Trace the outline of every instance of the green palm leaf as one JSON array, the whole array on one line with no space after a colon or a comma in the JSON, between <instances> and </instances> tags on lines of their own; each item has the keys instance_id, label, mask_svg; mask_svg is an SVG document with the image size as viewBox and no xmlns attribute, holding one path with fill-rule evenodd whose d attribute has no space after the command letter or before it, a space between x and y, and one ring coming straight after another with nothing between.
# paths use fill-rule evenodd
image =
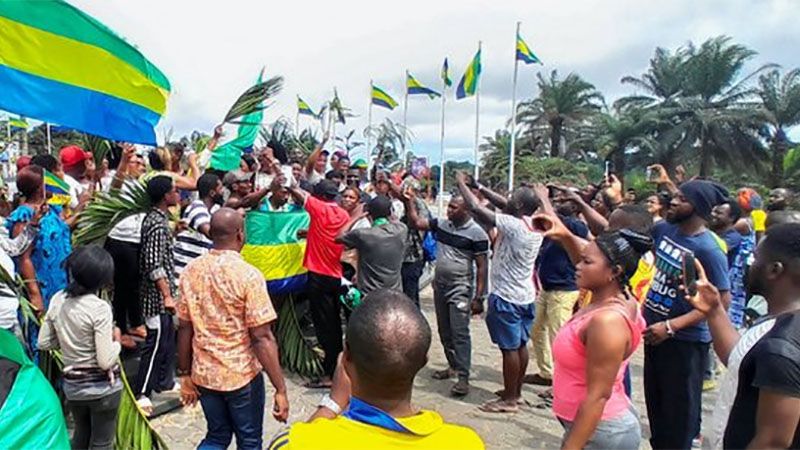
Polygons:
<instances>
[{"instance_id":1,"label":"green palm leaf","mask_svg":"<svg viewBox=\"0 0 800 450\"><path fill-rule=\"evenodd\" d=\"M321 358L304 338L295 310L293 297L289 296L284 301L279 313L276 330L277 338L280 350L280 361L283 368L307 378L319 377L323 372Z\"/></svg>"},{"instance_id":2,"label":"green palm leaf","mask_svg":"<svg viewBox=\"0 0 800 450\"><path fill-rule=\"evenodd\" d=\"M85 210L80 213L73 238L75 245L84 245L104 239L114 226L123 219L131 215L147 211L151 205L145 190L145 184L141 181L127 183L124 189L113 189L109 192L96 192L93 199L88 204Z\"/></svg>"},{"instance_id":3,"label":"green palm leaf","mask_svg":"<svg viewBox=\"0 0 800 450\"><path fill-rule=\"evenodd\" d=\"M246 115L266 108L267 106L263 105L264 101L277 95L283 87L283 77L277 76L256 84L244 92L231 107L225 116L224 122L232 123L236 119Z\"/></svg>"}]
</instances>

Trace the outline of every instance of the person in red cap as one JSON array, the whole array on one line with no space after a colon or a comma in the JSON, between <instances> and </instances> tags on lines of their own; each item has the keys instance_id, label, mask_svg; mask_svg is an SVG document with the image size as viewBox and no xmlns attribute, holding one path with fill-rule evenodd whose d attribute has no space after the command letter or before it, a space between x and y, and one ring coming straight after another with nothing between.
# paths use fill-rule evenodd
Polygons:
<instances>
[{"instance_id":1,"label":"person in red cap","mask_svg":"<svg viewBox=\"0 0 800 450\"><path fill-rule=\"evenodd\" d=\"M16 163L16 168L18 172L29 165L31 162L31 156L26 155L22 155L17 158L15 165Z\"/></svg>"},{"instance_id":2,"label":"person in red cap","mask_svg":"<svg viewBox=\"0 0 800 450\"><path fill-rule=\"evenodd\" d=\"M80 182L86 177L86 162L92 158L92 154L75 145L71 145L60 149L59 157L63 167L64 175L64 180L70 187L70 194L71 198L69 206L73 210L79 207L81 197L86 190L86 186Z\"/></svg>"}]
</instances>

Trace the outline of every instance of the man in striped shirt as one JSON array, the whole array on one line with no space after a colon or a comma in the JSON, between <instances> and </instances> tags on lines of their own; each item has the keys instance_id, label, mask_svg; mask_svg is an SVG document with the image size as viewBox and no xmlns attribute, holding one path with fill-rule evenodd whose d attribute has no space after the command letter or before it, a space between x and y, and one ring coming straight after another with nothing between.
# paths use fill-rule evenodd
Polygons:
<instances>
[{"instance_id":1,"label":"man in striped shirt","mask_svg":"<svg viewBox=\"0 0 800 450\"><path fill-rule=\"evenodd\" d=\"M185 266L194 259L207 253L212 246L212 242L209 238L211 215L218 210L223 202L223 186L218 176L211 173L206 173L199 178L197 184L199 199L192 202L183 213L182 221L189 227L177 234L174 250L174 263L176 278L180 276Z\"/></svg>"}]
</instances>

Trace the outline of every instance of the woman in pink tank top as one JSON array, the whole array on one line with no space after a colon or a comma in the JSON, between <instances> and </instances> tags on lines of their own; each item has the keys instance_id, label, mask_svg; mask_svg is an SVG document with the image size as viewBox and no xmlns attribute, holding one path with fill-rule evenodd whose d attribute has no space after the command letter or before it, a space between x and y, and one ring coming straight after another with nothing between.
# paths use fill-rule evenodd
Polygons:
<instances>
[{"instance_id":1,"label":"woman in pink tank top","mask_svg":"<svg viewBox=\"0 0 800 450\"><path fill-rule=\"evenodd\" d=\"M640 343L645 322L638 310L638 303L630 292L627 281L636 272L639 257L653 245L649 237L625 229L602 234L584 248L576 267L576 281L579 288L591 291L591 302L572 317L558 332L552 348L555 365L553 384L553 411L565 429L562 448L593 448L638 449L641 438L639 419L624 391L623 376L629 359Z\"/></svg>"}]
</instances>

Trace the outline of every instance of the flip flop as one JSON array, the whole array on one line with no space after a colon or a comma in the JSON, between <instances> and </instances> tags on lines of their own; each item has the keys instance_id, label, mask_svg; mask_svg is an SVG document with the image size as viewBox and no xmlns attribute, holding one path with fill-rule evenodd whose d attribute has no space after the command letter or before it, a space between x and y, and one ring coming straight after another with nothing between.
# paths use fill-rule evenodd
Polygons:
<instances>
[{"instance_id":1,"label":"flip flop","mask_svg":"<svg viewBox=\"0 0 800 450\"><path fill-rule=\"evenodd\" d=\"M495 400L482 404L484 405L479 406L479 410L490 413L517 413L519 410L519 404L510 405L501 400Z\"/></svg>"},{"instance_id":2,"label":"flip flop","mask_svg":"<svg viewBox=\"0 0 800 450\"><path fill-rule=\"evenodd\" d=\"M455 376L455 372L448 369L447 369L436 371L431 375L433 379L438 380L445 380L453 378Z\"/></svg>"},{"instance_id":3,"label":"flip flop","mask_svg":"<svg viewBox=\"0 0 800 450\"><path fill-rule=\"evenodd\" d=\"M315 379L317 380L312 380L302 385L306 388L313 389L328 389L332 387L332 381L324 381L320 379Z\"/></svg>"}]
</instances>

